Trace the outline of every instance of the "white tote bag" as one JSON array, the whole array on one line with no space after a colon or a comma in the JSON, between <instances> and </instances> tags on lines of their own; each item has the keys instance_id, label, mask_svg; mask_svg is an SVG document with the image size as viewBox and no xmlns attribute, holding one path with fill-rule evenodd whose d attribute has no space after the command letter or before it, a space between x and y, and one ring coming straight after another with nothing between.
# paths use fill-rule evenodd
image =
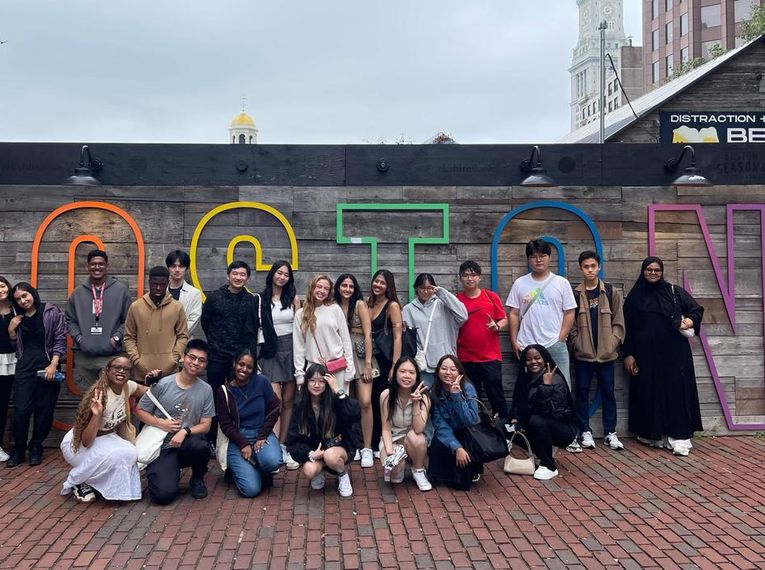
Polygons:
<instances>
[{"instance_id":1,"label":"white tote bag","mask_svg":"<svg viewBox=\"0 0 765 570\"><path fill-rule=\"evenodd\" d=\"M159 456L163 442L168 434L168 432L158 427L148 425L144 425L141 431L136 438L135 443L137 451L137 459L139 470L142 470ZM146 393L154 404L164 415L168 419L173 419L156 398L149 389Z\"/></svg>"}]
</instances>

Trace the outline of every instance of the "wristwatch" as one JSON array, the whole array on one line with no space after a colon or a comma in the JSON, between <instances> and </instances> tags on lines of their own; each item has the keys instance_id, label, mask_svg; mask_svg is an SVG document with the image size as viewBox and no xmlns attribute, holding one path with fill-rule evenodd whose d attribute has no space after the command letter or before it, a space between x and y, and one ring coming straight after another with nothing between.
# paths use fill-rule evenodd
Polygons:
<instances>
[{"instance_id":1,"label":"wristwatch","mask_svg":"<svg viewBox=\"0 0 765 570\"><path fill-rule=\"evenodd\" d=\"M119 343L121 339L120 338L118 335L115 335L111 338L116 342L114 343Z\"/></svg>"},{"instance_id":2,"label":"wristwatch","mask_svg":"<svg viewBox=\"0 0 765 570\"><path fill-rule=\"evenodd\" d=\"M191 436L192 434L191 429L188 427L184 427L185 432L186 430L187 436Z\"/></svg>"},{"instance_id":3,"label":"wristwatch","mask_svg":"<svg viewBox=\"0 0 765 570\"><path fill-rule=\"evenodd\" d=\"M346 397L347 395L343 389L339 389L336 393L338 399L342 399Z\"/></svg>"}]
</instances>

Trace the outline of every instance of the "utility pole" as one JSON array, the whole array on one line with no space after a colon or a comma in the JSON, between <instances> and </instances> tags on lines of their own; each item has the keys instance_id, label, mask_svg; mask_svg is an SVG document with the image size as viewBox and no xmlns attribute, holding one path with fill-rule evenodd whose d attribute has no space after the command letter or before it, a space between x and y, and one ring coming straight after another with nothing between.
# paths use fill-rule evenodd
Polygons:
<instances>
[{"instance_id":1,"label":"utility pole","mask_svg":"<svg viewBox=\"0 0 765 570\"><path fill-rule=\"evenodd\" d=\"M600 32L600 82L599 103L600 111L599 122L600 144L604 144L605 140L605 31L607 28L607 23L604 19L597 28Z\"/></svg>"}]
</instances>

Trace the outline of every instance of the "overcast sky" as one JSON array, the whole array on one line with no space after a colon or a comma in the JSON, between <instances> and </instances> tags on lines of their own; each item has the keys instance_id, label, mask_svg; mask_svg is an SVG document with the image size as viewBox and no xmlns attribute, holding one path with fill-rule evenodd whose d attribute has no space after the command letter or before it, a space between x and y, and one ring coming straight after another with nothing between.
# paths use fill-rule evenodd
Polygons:
<instances>
[{"instance_id":1,"label":"overcast sky","mask_svg":"<svg viewBox=\"0 0 765 570\"><path fill-rule=\"evenodd\" d=\"M0 141L146 142L226 142L228 123L240 111L242 96L258 126L260 143L357 143L401 140L420 143L442 130L461 143L549 142L559 139L569 128L569 66L578 31L576 0L397 0L209 1L2 0L0 8L0 58ZM641 44L640 0L625 0L625 32Z\"/></svg>"}]
</instances>

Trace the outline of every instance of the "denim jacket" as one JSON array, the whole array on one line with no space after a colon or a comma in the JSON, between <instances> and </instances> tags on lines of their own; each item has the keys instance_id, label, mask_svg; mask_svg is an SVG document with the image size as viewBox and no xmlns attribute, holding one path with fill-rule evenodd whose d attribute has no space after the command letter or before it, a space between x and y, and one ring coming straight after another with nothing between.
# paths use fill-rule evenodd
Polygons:
<instances>
[{"instance_id":1,"label":"denim jacket","mask_svg":"<svg viewBox=\"0 0 765 570\"><path fill-rule=\"evenodd\" d=\"M440 398L434 403L432 414L432 421L436 437L445 445L449 447L453 453L462 446L455 434L463 428L478 423L479 415L476 390L470 382L465 382L463 392L456 394L444 392Z\"/></svg>"}]
</instances>

